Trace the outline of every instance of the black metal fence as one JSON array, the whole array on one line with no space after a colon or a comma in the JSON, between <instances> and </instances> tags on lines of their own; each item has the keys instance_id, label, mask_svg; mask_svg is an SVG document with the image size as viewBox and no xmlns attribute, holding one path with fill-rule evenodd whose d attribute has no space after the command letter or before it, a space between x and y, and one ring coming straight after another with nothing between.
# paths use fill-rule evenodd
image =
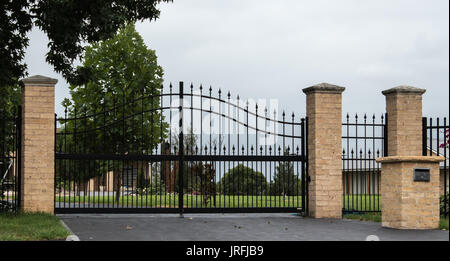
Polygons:
<instances>
[{"instance_id":1,"label":"black metal fence","mask_svg":"<svg viewBox=\"0 0 450 261\"><path fill-rule=\"evenodd\" d=\"M0 212L12 212L17 211L20 207L20 190L21 170L20 163L21 133L21 107L18 107L16 111L8 114L0 110Z\"/></svg>"},{"instance_id":2,"label":"black metal fence","mask_svg":"<svg viewBox=\"0 0 450 261\"><path fill-rule=\"evenodd\" d=\"M55 206L56 213L91 212L95 213L152 212L178 213L189 212L285 212L307 211L306 156L307 119L285 114L266 104L240 100L239 95L233 100L230 93L223 95L219 89L214 96L212 88L204 90L202 86L195 90L193 85L185 89L180 81L179 91L174 92L171 84L165 93L162 87L159 92L149 95L143 93L138 99L126 100L125 94L119 101L105 95L96 105L73 105L66 108L64 117L56 117Z\"/></svg>"},{"instance_id":3,"label":"black metal fence","mask_svg":"<svg viewBox=\"0 0 450 261\"><path fill-rule=\"evenodd\" d=\"M361 117L356 114L352 119L348 113L343 124L342 136L343 150L342 162L343 170L343 213L368 212L381 212L380 185L380 178L381 168L380 164L376 162L376 158L387 155L387 115L382 115L377 119L376 115L368 116L365 114Z\"/></svg>"},{"instance_id":4,"label":"black metal fence","mask_svg":"<svg viewBox=\"0 0 450 261\"><path fill-rule=\"evenodd\" d=\"M440 203L440 209L441 215L448 216L449 192L449 171L448 167L449 163L449 126L446 117L442 118L428 118L424 117L422 123L423 129L422 133L423 141L422 140L423 147L423 152L422 152L424 156L444 156L445 161L440 164L440 192L441 196Z\"/></svg>"}]
</instances>

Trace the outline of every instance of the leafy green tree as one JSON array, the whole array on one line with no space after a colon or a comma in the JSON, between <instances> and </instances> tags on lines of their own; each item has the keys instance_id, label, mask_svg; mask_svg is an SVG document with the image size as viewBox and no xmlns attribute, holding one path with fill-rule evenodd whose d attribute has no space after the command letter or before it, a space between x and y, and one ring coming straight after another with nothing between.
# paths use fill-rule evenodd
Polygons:
<instances>
[{"instance_id":1,"label":"leafy green tree","mask_svg":"<svg viewBox=\"0 0 450 261\"><path fill-rule=\"evenodd\" d=\"M17 152L15 144L16 140L13 134L16 132L16 124L15 119L18 115L18 105L20 104L21 96L21 88L17 85L13 85L0 88L0 176L1 178L9 166L10 160L8 157L14 152Z\"/></svg>"},{"instance_id":2,"label":"leafy green tree","mask_svg":"<svg viewBox=\"0 0 450 261\"><path fill-rule=\"evenodd\" d=\"M17 115L17 108L21 103L21 90L20 86L17 84L15 85L0 87L0 114L1 112L0 118L11 118Z\"/></svg>"},{"instance_id":3,"label":"leafy green tree","mask_svg":"<svg viewBox=\"0 0 450 261\"><path fill-rule=\"evenodd\" d=\"M133 24L128 24L113 38L96 43L86 48L85 59L83 65L93 68L91 81L84 85L70 85L71 100L65 99L62 104L67 108L68 118L75 118L79 120L59 121L63 124L60 133L69 133L65 135L60 135L60 145L66 152L133 154L149 153L167 137L168 125L160 111L160 96L163 80L163 70L157 63L157 58L154 50L148 49L141 36L137 33ZM120 182L121 176L120 171L121 167L116 164L102 164L111 166L109 170L114 170L116 198L119 199ZM104 173L104 167L97 168ZM69 135L74 132L80 133L77 135ZM95 176L102 173L90 173Z\"/></svg>"},{"instance_id":4,"label":"leafy green tree","mask_svg":"<svg viewBox=\"0 0 450 261\"><path fill-rule=\"evenodd\" d=\"M84 51L84 45L106 40L114 36L121 27L129 22L142 21L147 19L154 20L158 18L160 13L156 6L162 2L172 2L172 0L7 0L0 2L0 58L0 88L13 85L22 77L26 76L27 67L23 60L29 41L28 34L31 29L36 26L47 34L49 41L49 50L46 56L46 61L51 64L56 72L61 73L70 83L77 84L86 83L90 78L92 68L84 66L73 69L73 63L77 60L82 60Z\"/></svg>"},{"instance_id":5,"label":"leafy green tree","mask_svg":"<svg viewBox=\"0 0 450 261\"><path fill-rule=\"evenodd\" d=\"M203 183L201 179L200 171L203 167L201 162L184 161L184 166L183 187L186 193L194 193L199 191L201 186ZM200 153L198 147L198 136L193 133L192 129L188 129L184 135L183 145L184 147L184 155L194 155ZM179 192L178 166L178 162L173 162L171 170L175 170L174 181L170 181L174 183L174 190ZM171 144L172 148L171 152L172 154L175 149L178 150L174 153L178 153L179 149L179 137L177 132L176 134L172 134L171 140ZM166 174L167 170L163 170L162 177L167 180Z\"/></svg>"},{"instance_id":6,"label":"leafy green tree","mask_svg":"<svg viewBox=\"0 0 450 261\"><path fill-rule=\"evenodd\" d=\"M137 194L142 195L162 195L166 193L164 181L162 180L158 171L154 171L155 174L152 174L152 178L151 181L147 180L144 176L144 174L141 170L138 175L137 183L136 184Z\"/></svg>"},{"instance_id":7,"label":"leafy green tree","mask_svg":"<svg viewBox=\"0 0 450 261\"><path fill-rule=\"evenodd\" d=\"M216 181L216 163L184 161L183 189L185 193L202 195L202 203L204 206L208 205L211 199L213 199L213 204L216 205L216 194L217 190ZM193 133L192 129L188 129L184 136L184 140L183 142L185 155L195 155L201 153L198 142L198 136ZM179 191L178 181L179 183L178 166L178 161L174 163L176 173L175 174L175 191ZM179 138L177 134L172 137L172 146L178 149L179 147ZM210 141L206 148L216 148L216 154L217 152L217 139Z\"/></svg>"},{"instance_id":8,"label":"leafy green tree","mask_svg":"<svg viewBox=\"0 0 450 261\"><path fill-rule=\"evenodd\" d=\"M226 195L260 195L264 194L267 188L267 181L263 174L241 164L231 169L227 172L225 174L219 182L218 185L218 192L224 193Z\"/></svg>"},{"instance_id":9,"label":"leafy green tree","mask_svg":"<svg viewBox=\"0 0 450 261\"><path fill-rule=\"evenodd\" d=\"M301 181L299 177L294 173L294 167L292 162L280 162L278 166L276 166L274 178L273 182L272 182L270 190L272 195L295 196L301 193Z\"/></svg>"}]
</instances>

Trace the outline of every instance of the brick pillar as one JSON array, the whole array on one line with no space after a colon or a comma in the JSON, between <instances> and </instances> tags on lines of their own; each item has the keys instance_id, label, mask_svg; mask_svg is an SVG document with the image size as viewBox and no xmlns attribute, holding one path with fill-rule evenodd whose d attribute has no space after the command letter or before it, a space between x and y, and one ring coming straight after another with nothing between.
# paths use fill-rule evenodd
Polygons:
<instances>
[{"instance_id":1,"label":"brick pillar","mask_svg":"<svg viewBox=\"0 0 450 261\"><path fill-rule=\"evenodd\" d=\"M309 215L316 218L342 218L342 196L343 192L342 183L342 156L341 152L342 144L341 138L342 128L342 93L346 88L324 83L307 88L302 91L307 95L306 99L307 103L306 113L308 118L308 173L310 177L309 190Z\"/></svg>"},{"instance_id":2,"label":"brick pillar","mask_svg":"<svg viewBox=\"0 0 450 261\"><path fill-rule=\"evenodd\" d=\"M401 86L381 92L386 96L386 109L388 117L388 157L380 158L376 161L382 163L380 188L381 198L382 226L391 228L404 229L435 229L439 227L439 162L443 161L444 157L422 156L422 96L426 90L408 86ZM420 170L425 173L424 179L418 179L416 173Z\"/></svg>"},{"instance_id":3,"label":"brick pillar","mask_svg":"<svg viewBox=\"0 0 450 261\"><path fill-rule=\"evenodd\" d=\"M381 197L382 225L384 227L403 229L437 229L439 226L440 215L439 202L439 163L445 159L441 156L390 156L377 159L377 161L382 163L382 169L380 189ZM415 181L414 172L418 169L429 169L429 177L428 181Z\"/></svg>"},{"instance_id":4,"label":"brick pillar","mask_svg":"<svg viewBox=\"0 0 450 261\"><path fill-rule=\"evenodd\" d=\"M21 80L24 85L22 92L22 104L23 108L22 113L22 159L21 205L24 211L54 213L54 143L55 139L54 135L55 129L54 92L54 87L58 80L38 75Z\"/></svg>"},{"instance_id":5,"label":"brick pillar","mask_svg":"<svg viewBox=\"0 0 450 261\"><path fill-rule=\"evenodd\" d=\"M422 96L426 90L408 86L399 86L382 92L386 97L386 110L388 117L387 121L388 127L388 156L417 156L422 155Z\"/></svg>"}]
</instances>

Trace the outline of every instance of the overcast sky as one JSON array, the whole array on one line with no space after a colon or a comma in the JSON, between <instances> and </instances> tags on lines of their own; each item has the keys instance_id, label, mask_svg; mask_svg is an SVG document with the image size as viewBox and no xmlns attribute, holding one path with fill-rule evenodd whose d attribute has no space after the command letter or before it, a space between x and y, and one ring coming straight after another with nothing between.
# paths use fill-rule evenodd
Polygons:
<instances>
[{"instance_id":1,"label":"overcast sky","mask_svg":"<svg viewBox=\"0 0 450 261\"><path fill-rule=\"evenodd\" d=\"M409 85L427 89L423 103L424 116L449 116L449 0L320 0L310 1L288 0L277 1L269 0L174 0L174 3L160 5L161 15L159 20L137 24L137 29L144 39L149 48L156 50L158 61L165 71L165 83L183 81L197 86L201 83L205 86L211 85L216 92L218 88L245 99L277 98L281 108L299 115L305 115L305 96L300 89L319 83L326 82L346 87L343 97L343 112L382 114L385 110L384 97L380 91L400 85ZM26 55L29 75L41 74L59 79L56 90L56 113L62 114L61 100L69 95L67 84L45 61L47 38L41 31L34 29L29 35L31 40Z\"/></svg>"}]
</instances>

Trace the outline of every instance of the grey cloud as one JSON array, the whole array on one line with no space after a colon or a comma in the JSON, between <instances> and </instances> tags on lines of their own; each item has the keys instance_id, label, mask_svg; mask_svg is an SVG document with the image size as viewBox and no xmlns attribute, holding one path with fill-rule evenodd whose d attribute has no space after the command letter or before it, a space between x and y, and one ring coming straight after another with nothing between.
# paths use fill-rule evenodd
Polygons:
<instances>
[{"instance_id":1,"label":"grey cloud","mask_svg":"<svg viewBox=\"0 0 450 261\"><path fill-rule=\"evenodd\" d=\"M449 2L445 0L425 0L368 1L352 0L330 1L320 0L316 1L222 0L176 0L171 4L161 4L161 18L156 21L140 23L137 28L150 48L155 49L165 73L166 82L191 81L197 86L201 83L230 91L234 95L238 94L243 98L278 98L282 109L305 114L304 97L300 89L321 82L328 82L347 87L344 97L344 112L364 112L380 114L384 112L384 98L380 91L402 84L406 84L428 89L424 99L424 114L428 116L448 116L449 68ZM63 97L68 95L67 84L45 63L46 39L41 32L34 30L31 34L32 40L26 58L31 74L41 73L60 79L57 91L57 112L63 111L59 104Z\"/></svg>"}]
</instances>

